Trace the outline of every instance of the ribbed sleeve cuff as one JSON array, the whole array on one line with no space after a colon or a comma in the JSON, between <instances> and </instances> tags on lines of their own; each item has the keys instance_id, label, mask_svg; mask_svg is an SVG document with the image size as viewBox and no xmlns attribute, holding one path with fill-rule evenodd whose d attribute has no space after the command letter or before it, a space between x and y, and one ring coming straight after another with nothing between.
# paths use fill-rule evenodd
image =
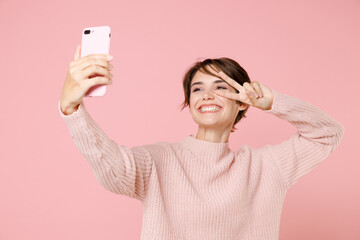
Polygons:
<instances>
[{"instance_id":1,"label":"ribbed sleeve cuff","mask_svg":"<svg viewBox=\"0 0 360 240\"><path fill-rule=\"evenodd\" d=\"M66 115L62 112L60 103L60 99L58 102L58 110L60 114L60 115L69 127L76 125L78 126L82 126L86 124L90 119L91 123L93 121L91 116L90 115L87 111L84 101L81 101L81 102L77 110L71 114L70 115Z\"/></svg>"}]
</instances>

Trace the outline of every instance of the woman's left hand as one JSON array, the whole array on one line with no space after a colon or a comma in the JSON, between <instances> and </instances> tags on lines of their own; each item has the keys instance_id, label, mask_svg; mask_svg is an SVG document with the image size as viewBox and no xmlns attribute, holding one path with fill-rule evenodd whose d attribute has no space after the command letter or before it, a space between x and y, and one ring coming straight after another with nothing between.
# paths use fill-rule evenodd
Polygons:
<instances>
[{"instance_id":1,"label":"woman's left hand","mask_svg":"<svg viewBox=\"0 0 360 240\"><path fill-rule=\"evenodd\" d=\"M258 108L262 110L269 110L272 108L273 98L273 94L272 89L256 81L250 83L246 82L242 86L234 80L229 77L224 73L221 70L218 75L224 80L231 86L238 90L240 93L235 93L220 91L215 92L220 96L226 97L231 99L240 101L241 102Z\"/></svg>"}]
</instances>

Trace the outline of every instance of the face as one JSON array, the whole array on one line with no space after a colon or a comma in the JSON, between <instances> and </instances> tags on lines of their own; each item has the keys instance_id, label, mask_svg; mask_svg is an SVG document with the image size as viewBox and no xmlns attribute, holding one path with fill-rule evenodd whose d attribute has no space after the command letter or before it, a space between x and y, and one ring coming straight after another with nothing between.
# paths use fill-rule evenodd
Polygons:
<instances>
[{"instance_id":1,"label":"face","mask_svg":"<svg viewBox=\"0 0 360 240\"><path fill-rule=\"evenodd\" d=\"M243 110L244 106L239 105L236 101L222 96L216 95L216 92L221 91L226 91L236 93L236 90L225 81L220 78L198 71L197 71L190 84L190 99L189 110L195 122L201 127L213 128L220 129L231 128L239 111ZM207 65L207 67L210 71L217 76L217 72ZM204 108L203 105L208 106L208 108Z\"/></svg>"}]
</instances>

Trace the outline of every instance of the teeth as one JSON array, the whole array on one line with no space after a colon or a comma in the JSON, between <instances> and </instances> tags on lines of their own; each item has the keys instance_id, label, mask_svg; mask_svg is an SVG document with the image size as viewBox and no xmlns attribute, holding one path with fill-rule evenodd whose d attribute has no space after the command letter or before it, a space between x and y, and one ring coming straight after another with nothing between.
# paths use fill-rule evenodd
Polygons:
<instances>
[{"instance_id":1,"label":"teeth","mask_svg":"<svg viewBox=\"0 0 360 240\"><path fill-rule=\"evenodd\" d=\"M202 112L209 111L216 111L220 109L219 107L215 106L211 106L209 107L203 107L199 110Z\"/></svg>"}]
</instances>

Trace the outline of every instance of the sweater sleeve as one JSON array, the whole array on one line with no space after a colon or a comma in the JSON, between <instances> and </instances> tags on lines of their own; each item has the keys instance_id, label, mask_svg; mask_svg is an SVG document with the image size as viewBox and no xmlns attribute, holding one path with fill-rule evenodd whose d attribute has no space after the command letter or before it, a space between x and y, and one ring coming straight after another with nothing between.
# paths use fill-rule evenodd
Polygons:
<instances>
[{"instance_id":1,"label":"sweater sleeve","mask_svg":"<svg viewBox=\"0 0 360 240\"><path fill-rule=\"evenodd\" d=\"M331 154L338 145L344 133L344 127L331 117L316 107L304 101L294 97L283 94L273 90L274 99L272 109L263 111L274 115L289 122L297 128L297 132L288 139L276 145L267 145L261 149L268 153L278 167L280 174L288 189L302 177L308 173Z\"/></svg>"},{"instance_id":2,"label":"sweater sleeve","mask_svg":"<svg viewBox=\"0 0 360 240\"><path fill-rule=\"evenodd\" d=\"M86 110L83 100L77 110L70 115L66 115L62 112L59 100L58 107L61 116L67 124L74 142L76 146L91 166L96 178L101 185L106 189L117 194L125 195L131 198L137 199L141 201L145 198L148 184L152 168L152 159L150 154L144 147L138 146L130 148L126 146L118 144L109 138L97 124Z\"/></svg>"}]
</instances>

